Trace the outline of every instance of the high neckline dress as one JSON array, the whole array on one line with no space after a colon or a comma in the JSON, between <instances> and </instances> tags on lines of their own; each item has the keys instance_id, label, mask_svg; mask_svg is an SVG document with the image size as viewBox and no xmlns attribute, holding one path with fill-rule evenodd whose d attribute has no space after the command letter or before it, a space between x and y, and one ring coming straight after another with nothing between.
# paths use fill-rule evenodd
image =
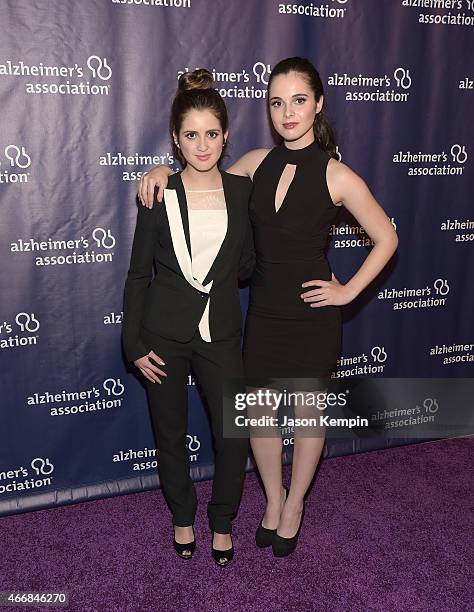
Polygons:
<instances>
[{"instance_id":1,"label":"high neckline dress","mask_svg":"<svg viewBox=\"0 0 474 612\"><path fill-rule=\"evenodd\" d=\"M244 341L244 365L247 378L299 378L328 377L335 368L341 350L342 320L340 307L331 305L313 309L299 297L302 293L309 290L301 287L302 282L316 279L331 280L331 270L325 254L330 226L335 222L339 209L333 204L327 187L326 170L330 156L314 142L305 148L292 150L281 144L271 150L255 172L250 207L250 216L253 227L256 253L256 267L252 278ZM276 211L275 198L280 179L285 169L295 173L280 206Z\"/></svg>"}]
</instances>

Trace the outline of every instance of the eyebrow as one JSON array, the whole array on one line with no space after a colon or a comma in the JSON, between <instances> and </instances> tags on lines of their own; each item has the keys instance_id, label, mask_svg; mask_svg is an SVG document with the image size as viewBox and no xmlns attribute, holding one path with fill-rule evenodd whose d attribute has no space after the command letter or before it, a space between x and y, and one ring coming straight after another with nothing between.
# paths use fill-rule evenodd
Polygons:
<instances>
[{"instance_id":1,"label":"eyebrow","mask_svg":"<svg viewBox=\"0 0 474 612\"><path fill-rule=\"evenodd\" d=\"M192 129L187 129L189 130L184 130L183 133L194 133L199 131L200 130ZM221 132L221 129L219 128L210 128L204 131L211 132L209 131Z\"/></svg>"},{"instance_id":2,"label":"eyebrow","mask_svg":"<svg viewBox=\"0 0 474 612\"><path fill-rule=\"evenodd\" d=\"M294 94L290 97L294 98L297 97L301 97L306 96L306 97L310 94L304 93L296 93L298 94ZM278 96L274 96L270 98L270 100L274 100L277 99L281 100L282 98Z\"/></svg>"}]
</instances>

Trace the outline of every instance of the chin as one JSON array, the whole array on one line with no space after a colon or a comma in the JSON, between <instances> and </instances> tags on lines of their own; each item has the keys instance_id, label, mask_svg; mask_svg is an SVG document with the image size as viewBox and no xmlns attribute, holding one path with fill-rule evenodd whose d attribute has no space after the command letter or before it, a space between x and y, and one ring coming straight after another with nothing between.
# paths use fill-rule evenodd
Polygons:
<instances>
[{"instance_id":1,"label":"chin","mask_svg":"<svg viewBox=\"0 0 474 612\"><path fill-rule=\"evenodd\" d=\"M283 137L285 141L290 142L294 142L304 137L313 126L313 124L309 125L311 126L305 128L301 128L297 130L287 130L283 129L279 134Z\"/></svg>"},{"instance_id":2,"label":"chin","mask_svg":"<svg viewBox=\"0 0 474 612\"><path fill-rule=\"evenodd\" d=\"M280 135L285 141L290 142L296 141L302 137L303 135L304 137L305 132L301 133L295 133L294 131L290 130L284 130L278 134L280 134Z\"/></svg>"},{"instance_id":3,"label":"chin","mask_svg":"<svg viewBox=\"0 0 474 612\"><path fill-rule=\"evenodd\" d=\"M217 164L219 160L209 160L208 162L204 162L196 164L194 166L197 170L203 172L207 172L214 168Z\"/></svg>"}]
</instances>

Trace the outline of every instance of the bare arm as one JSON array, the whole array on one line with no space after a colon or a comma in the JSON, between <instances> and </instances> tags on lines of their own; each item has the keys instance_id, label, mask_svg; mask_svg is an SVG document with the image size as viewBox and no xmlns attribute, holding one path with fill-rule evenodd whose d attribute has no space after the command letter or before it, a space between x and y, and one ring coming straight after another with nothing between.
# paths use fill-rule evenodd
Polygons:
<instances>
[{"instance_id":1,"label":"bare arm","mask_svg":"<svg viewBox=\"0 0 474 612\"><path fill-rule=\"evenodd\" d=\"M304 293L301 297L307 302L312 302L311 307L317 307L331 304L340 305L350 302L372 282L385 266L396 250L398 243L398 238L392 224L382 208L372 195L364 180L343 163L331 159L328 164L327 175L328 188L333 201L337 205L344 205L364 229L375 244L365 260L358 270L345 285L340 284L334 276L331 281L315 280L303 283L303 287L320 287Z\"/></svg>"},{"instance_id":2,"label":"bare arm","mask_svg":"<svg viewBox=\"0 0 474 612\"><path fill-rule=\"evenodd\" d=\"M268 154L270 149L261 148L249 151L236 161L232 166L227 169L229 173L242 176L247 176L253 179L255 171Z\"/></svg>"},{"instance_id":3,"label":"bare arm","mask_svg":"<svg viewBox=\"0 0 474 612\"><path fill-rule=\"evenodd\" d=\"M139 183L138 194L141 204L150 209L153 207L153 200L155 189L158 186L158 192L157 196L158 202L162 202L164 189L166 189L168 181L168 177L175 172L168 166L163 166L159 165L153 167L150 171L143 174ZM234 175L247 176L253 179L253 174L271 149L255 149L245 154L226 171Z\"/></svg>"}]
</instances>

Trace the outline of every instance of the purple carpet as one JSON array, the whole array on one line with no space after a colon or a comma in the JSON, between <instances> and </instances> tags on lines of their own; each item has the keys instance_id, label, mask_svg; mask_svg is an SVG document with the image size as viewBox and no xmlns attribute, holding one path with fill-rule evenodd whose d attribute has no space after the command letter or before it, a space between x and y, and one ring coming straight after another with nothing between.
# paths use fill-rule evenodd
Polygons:
<instances>
[{"instance_id":1,"label":"purple carpet","mask_svg":"<svg viewBox=\"0 0 474 612\"><path fill-rule=\"evenodd\" d=\"M180 560L172 549L170 518L160 490L156 490L1 518L0 590L68 591L71 610L130 611L299 611L451 611L472 610L472 478L471 466L474 438L466 438L419 444L324 460L306 504L306 515L297 551L288 558L275 559L270 549L258 550L254 544L254 531L263 513L264 498L255 474L248 474L240 512L234 526L235 557L231 567L219 568L210 558L210 537L204 508L210 493L210 481L196 484L200 505L196 525L198 547L192 561Z\"/></svg>"}]
</instances>

